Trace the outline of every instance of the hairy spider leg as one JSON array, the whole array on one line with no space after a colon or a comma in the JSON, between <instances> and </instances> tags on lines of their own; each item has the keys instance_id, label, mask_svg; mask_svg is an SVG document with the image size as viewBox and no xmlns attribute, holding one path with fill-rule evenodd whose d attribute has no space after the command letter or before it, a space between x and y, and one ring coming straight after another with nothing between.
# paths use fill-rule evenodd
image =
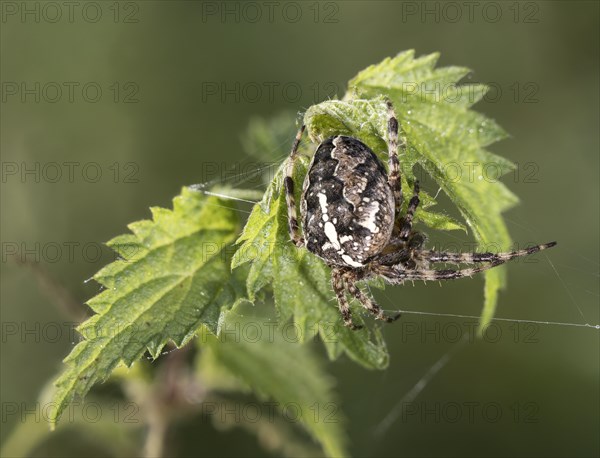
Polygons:
<instances>
[{"instance_id":1,"label":"hairy spider leg","mask_svg":"<svg viewBox=\"0 0 600 458\"><path fill-rule=\"evenodd\" d=\"M286 200L288 219L288 228L292 242L298 247L302 247L304 244L304 240L300 233L297 216L297 211L294 193L294 189L293 172L298 150L305 125L302 125L298 131L295 138L290 155L286 162L284 183L286 194Z\"/></svg>"},{"instance_id":2,"label":"hairy spider leg","mask_svg":"<svg viewBox=\"0 0 600 458\"><path fill-rule=\"evenodd\" d=\"M334 268L332 271L332 286L338 301L338 306L343 319L344 325L353 330L357 330L362 328L362 326L355 325L352 320L350 307L346 295L346 291L344 277L343 277L345 270L343 269Z\"/></svg>"},{"instance_id":3,"label":"hairy spider leg","mask_svg":"<svg viewBox=\"0 0 600 458\"><path fill-rule=\"evenodd\" d=\"M404 241L408 241L412 230L412 226L414 214L420 203L419 196L420 188L418 180L415 180L414 187L413 195L410 201L408 206L406 215L402 218L402 224L399 235L399 238Z\"/></svg>"},{"instance_id":4,"label":"hairy spider leg","mask_svg":"<svg viewBox=\"0 0 600 458\"><path fill-rule=\"evenodd\" d=\"M395 268L390 266L376 266L377 273L385 277L393 284L400 284L407 280L412 281L426 281L449 280L472 276L477 273L484 271L503 264L514 257L532 254L545 249L555 246L556 242L549 243L531 247L527 249L509 253L499 254L494 260L486 261L490 263L476 267L460 269L445 269L441 270L427 269L404 270ZM445 261L435 261L439 263Z\"/></svg>"},{"instance_id":5,"label":"hairy spider leg","mask_svg":"<svg viewBox=\"0 0 600 458\"><path fill-rule=\"evenodd\" d=\"M353 280L349 278L346 278L345 285L348 292L361 303L361 305L374 315L376 319L385 321L389 323L394 321L398 319L401 315L400 313L390 316L385 315L383 311L380 307L375 301L365 294L358 288Z\"/></svg>"},{"instance_id":6,"label":"hairy spider leg","mask_svg":"<svg viewBox=\"0 0 600 458\"><path fill-rule=\"evenodd\" d=\"M402 192L402 186L399 161L398 153L399 125L392 103L387 100L388 116L389 116L388 123L388 163L389 171L388 182L393 192L395 204L395 211L396 219L400 213L403 197ZM402 137L400 147L404 154L406 147L406 142Z\"/></svg>"},{"instance_id":7,"label":"hairy spider leg","mask_svg":"<svg viewBox=\"0 0 600 458\"><path fill-rule=\"evenodd\" d=\"M527 256L552 247L556 245L556 242L550 242L548 243L528 247L524 249L501 253L493 253L489 252L479 253L462 253L442 252L433 250L425 251L418 251L414 253L423 259L432 263L450 263L455 264L492 263L501 261L505 262L518 257Z\"/></svg>"}]
</instances>

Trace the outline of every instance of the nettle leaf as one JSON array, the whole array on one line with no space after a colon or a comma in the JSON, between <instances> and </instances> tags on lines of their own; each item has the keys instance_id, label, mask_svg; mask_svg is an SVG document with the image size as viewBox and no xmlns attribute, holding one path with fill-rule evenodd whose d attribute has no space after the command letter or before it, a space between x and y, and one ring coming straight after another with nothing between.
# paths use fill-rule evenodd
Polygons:
<instances>
[{"instance_id":1,"label":"nettle leaf","mask_svg":"<svg viewBox=\"0 0 600 458\"><path fill-rule=\"evenodd\" d=\"M286 333L269 326L259 317L245 315L233 310L224 314L222 321L222 334L218 337L205 333L199 340L200 353L197 368L203 384L209 391L226 392L252 392L263 401L274 401L270 407L288 422L300 424L322 446L326 456L337 457L346 456L345 447L346 439L343 428L344 421L334 391L334 380L325 372L322 364L308 345L298 345L294 339L286 338ZM267 417L271 415L264 404L260 417Z\"/></svg>"},{"instance_id":2,"label":"nettle leaf","mask_svg":"<svg viewBox=\"0 0 600 458\"><path fill-rule=\"evenodd\" d=\"M387 367L389 360L387 350L379 329L371 331L365 327L359 331L353 331L343 325L330 284L330 269L318 258L304 248L298 249L291 243L288 230L285 196L281 186L285 161L276 174L262 201L255 205L242 234L237 242L240 246L233 256L232 269L251 262L246 283L249 300L255 301L259 292L268 286L271 290L283 324L293 316L299 341L306 341L319 335L324 343L330 358L335 359L344 351L352 359L366 367L381 369ZM306 173L308 158L300 158L294 170L294 180L301 180ZM357 314L355 322L360 323L361 319Z\"/></svg>"},{"instance_id":3,"label":"nettle leaf","mask_svg":"<svg viewBox=\"0 0 600 458\"><path fill-rule=\"evenodd\" d=\"M349 91L343 101L329 101L309 108L305 117L305 123L312 138L318 141L335 134L346 134L359 137L383 157L386 153L387 117L383 97L389 98L393 103L408 145L408 152L400 158L404 177L412 177L412 169L417 163L432 177L458 208L471 230L481 250L508 249L512 242L501 214L519 201L497 178L515 168L513 163L486 150L485 147L507 136L503 129L491 119L468 108L481 99L488 89L484 84L458 84L461 79L469 73L469 69L461 67L434 68L439 55L433 54L414 59L414 51L406 51L393 58L386 58L381 63L368 67L349 82ZM505 285L505 272L503 266L486 271L485 302L480 325L485 326L492 318L495 310L498 290ZM456 229L461 225L441 214L430 214L421 210L415 217L433 229ZM434 202L426 197L430 205Z\"/></svg>"},{"instance_id":4,"label":"nettle leaf","mask_svg":"<svg viewBox=\"0 0 600 458\"><path fill-rule=\"evenodd\" d=\"M98 272L93 278L106 289L87 303L96 314L79 326L78 330L83 338L65 360L66 368L56 381L52 399L53 410L50 415L51 424L55 425L66 405L76 396L84 396L94 384L105 380L119 364L131 365L147 351L155 358L159 356L164 345L171 341L177 346L181 346L194 336L197 329L203 324L213 332L217 331L221 309L231 307L243 293L230 278L230 246L240 229L236 211L228 206L226 201L198 193L184 188L182 194L174 199L174 210L152 208L153 220L141 221L128 225L133 234L119 236L107 243L122 257Z\"/></svg>"}]
</instances>

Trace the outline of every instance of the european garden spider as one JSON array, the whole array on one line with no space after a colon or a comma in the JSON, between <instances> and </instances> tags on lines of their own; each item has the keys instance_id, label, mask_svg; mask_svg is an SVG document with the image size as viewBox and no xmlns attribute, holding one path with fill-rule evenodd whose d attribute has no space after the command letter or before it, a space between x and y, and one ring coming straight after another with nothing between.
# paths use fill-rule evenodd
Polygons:
<instances>
[{"instance_id":1,"label":"european garden spider","mask_svg":"<svg viewBox=\"0 0 600 458\"><path fill-rule=\"evenodd\" d=\"M506 253L463 253L441 252L422 249L427 236L412 229L413 216L419 204L419 183L415 181L413 195L408 204L406 214L400 214L403 199L398 154L398 136L399 126L392 104L387 102L389 118L388 123L388 175L382 163L370 148L356 138L345 136L330 137L319 145L313 157L304 181L301 202L301 213L304 238L300 235L294 193L293 169L304 126L298 131L286 166L284 182L286 194L289 230L292 241L298 247L304 246L332 268L332 284L345 325L353 329L360 328L352 322L347 293L355 298L378 319L391 322L401 315L386 316L376 302L356 286L356 282L377 276L392 284L401 284L407 280L448 280L466 277L502 264L516 257L532 254L557 244L553 242ZM434 263L484 264L476 267L438 270L429 268ZM400 147L404 152L407 144L402 141Z\"/></svg>"}]
</instances>

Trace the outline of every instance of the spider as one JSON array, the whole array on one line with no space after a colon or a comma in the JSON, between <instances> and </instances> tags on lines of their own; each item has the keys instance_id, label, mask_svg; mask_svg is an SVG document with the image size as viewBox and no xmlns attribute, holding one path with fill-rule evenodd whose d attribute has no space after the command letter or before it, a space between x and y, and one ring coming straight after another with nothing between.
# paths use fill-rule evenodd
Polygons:
<instances>
[{"instance_id":1,"label":"spider","mask_svg":"<svg viewBox=\"0 0 600 458\"><path fill-rule=\"evenodd\" d=\"M332 269L331 281L344 324L352 329L360 329L352 320L347 294L353 297L377 319L389 322L396 320L401 315L387 316L373 299L356 286L357 282L378 276L391 284L401 284L406 281L448 280L467 277L502 264L516 257L529 255L557 244L552 242L506 253L462 253L444 252L422 249L427 238L424 233L413 230L413 216L419 204L419 183L415 180L413 194L404 215L401 211L403 197L398 154L399 125L391 102L387 101L388 117L388 173L382 163L369 147L356 138L341 135L328 138L318 146L310 164L303 185L300 207L304 239L299 230L294 192L293 168L298 154L298 149L305 126L299 129L286 165L284 183L285 188L289 231L292 242L298 247L304 247L320 258ZM482 264L474 267L451 269L433 269L429 266L436 263L467 264ZM407 143L401 138L400 149L405 152Z\"/></svg>"}]
</instances>

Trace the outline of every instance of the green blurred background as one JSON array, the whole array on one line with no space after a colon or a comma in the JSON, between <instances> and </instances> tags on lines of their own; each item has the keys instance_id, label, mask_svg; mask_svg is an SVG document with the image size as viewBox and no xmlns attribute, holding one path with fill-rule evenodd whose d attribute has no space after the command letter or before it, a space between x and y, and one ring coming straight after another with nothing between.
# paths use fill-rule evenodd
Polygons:
<instances>
[{"instance_id":1,"label":"green blurred background","mask_svg":"<svg viewBox=\"0 0 600 458\"><path fill-rule=\"evenodd\" d=\"M240 139L252 117L273 117L283 111L301 112L314 103L344 93L346 82L363 68L411 47L418 55L441 51L440 65L462 65L474 69L471 80L492 83L497 90L475 108L498 121L512 136L491 149L519 164L519 174L506 176L504 181L521 199L521 204L505 215L512 237L519 245L558 239L559 247L529 262L515 262L508 267L509 288L500 295L498 316L518 319L599 324L598 308L599 160L599 2L593 1L487 2L419 2L365 1L275 3L271 18L266 3L172 1L131 2L80 2L72 10L58 1L59 9L43 2L2 2L1 43L2 262L1 439L5 441L20 421L18 415L8 415L7 406L33 406L43 385L56 373L73 343L64 326L57 337L55 325L69 320L39 287L31 270L14 264L7 254L29 248L52 277L63 283L79 302L95 294L98 286L83 282L112 258L107 249L97 253L99 244L125 231L128 222L149 217L148 206L167 206L183 185L221 178L216 171L248 172L235 164L248 163ZM384 329L392 360L387 372L368 372L345 358L330 365L346 416L353 456L599 456L599 332L592 328L498 322L488 339L462 346L410 406L416 413L397 418L381 436L373 431L438 359L452 351L456 328L466 334L475 320L406 314L401 321ZM482 302L482 279L438 285L396 287L377 294L384 308L478 316ZM266 454L244 431L218 432L207 421L174 428L167 448L178 456L251 456ZM40 447L33 454L64 456L76 452L101 457L104 449L72 434L69 440ZM20 174L26 168L39 167L40 176ZM456 233L452 241L469 241L469 236ZM74 163L72 180L64 163ZM451 409L457 404L461 410L457 418ZM63 175L55 180L57 163ZM465 414L473 404L474 418Z\"/></svg>"}]
</instances>

